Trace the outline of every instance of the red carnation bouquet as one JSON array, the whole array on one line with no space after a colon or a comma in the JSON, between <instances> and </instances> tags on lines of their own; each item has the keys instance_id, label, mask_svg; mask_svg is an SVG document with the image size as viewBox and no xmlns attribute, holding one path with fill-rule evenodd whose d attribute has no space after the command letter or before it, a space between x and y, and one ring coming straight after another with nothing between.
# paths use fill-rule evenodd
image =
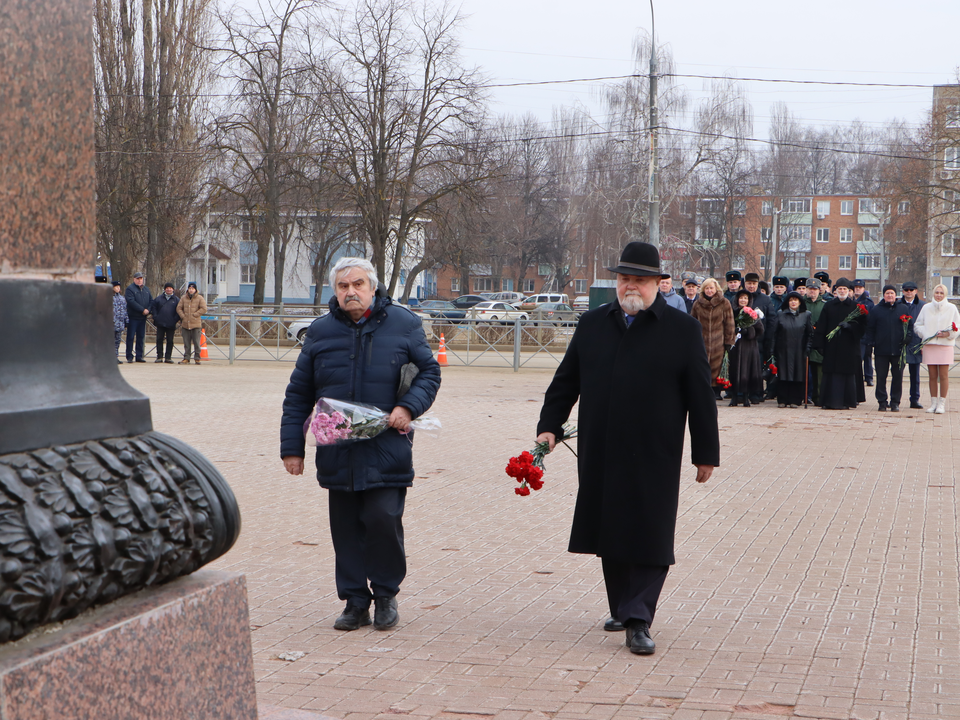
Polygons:
<instances>
[{"instance_id":1,"label":"red carnation bouquet","mask_svg":"<svg viewBox=\"0 0 960 720\"><path fill-rule=\"evenodd\" d=\"M725 390L731 387L732 383L729 379L729 352L725 350L719 373L715 384Z\"/></svg>"},{"instance_id":2,"label":"red carnation bouquet","mask_svg":"<svg viewBox=\"0 0 960 720\"><path fill-rule=\"evenodd\" d=\"M511 457L506 468L507 475L516 479L520 485L515 488L515 494L522 496L528 496L532 490L540 490L544 484L542 480L545 469L543 459L550 451L549 442L537 442L531 451L525 451L516 457ZM563 443L576 455L572 448L565 441L577 437L577 430L567 423L562 429L562 437L557 440Z\"/></svg>"},{"instance_id":3,"label":"red carnation bouquet","mask_svg":"<svg viewBox=\"0 0 960 720\"><path fill-rule=\"evenodd\" d=\"M906 363L906 358L909 332L909 325L913 317L908 314L904 314L899 317L899 319L902 323L903 327L903 342L901 352L900 364L903 368Z\"/></svg>"},{"instance_id":4,"label":"red carnation bouquet","mask_svg":"<svg viewBox=\"0 0 960 720\"><path fill-rule=\"evenodd\" d=\"M861 304L857 304L854 310L846 317L842 323L830 331L827 335L827 341L831 340L839 331L842 324L854 321L860 317L868 314L868 311L865 305Z\"/></svg>"},{"instance_id":5,"label":"red carnation bouquet","mask_svg":"<svg viewBox=\"0 0 960 720\"><path fill-rule=\"evenodd\" d=\"M917 347L916 351L918 351L927 344L936 338L939 333L935 333L935 334L921 341ZM940 332L958 332L958 328L956 324L952 322L950 327Z\"/></svg>"}]
</instances>

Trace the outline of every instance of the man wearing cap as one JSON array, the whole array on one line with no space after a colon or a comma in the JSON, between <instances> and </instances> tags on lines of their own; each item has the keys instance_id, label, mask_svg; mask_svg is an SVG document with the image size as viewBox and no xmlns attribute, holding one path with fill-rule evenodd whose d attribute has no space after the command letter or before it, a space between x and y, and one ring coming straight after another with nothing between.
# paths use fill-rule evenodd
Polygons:
<instances>
[{"instance_id":1,"label":"man wearing cap","mask_svg":"<svg viewBox=\"0 0 960 720\"><path fill-rule=\"evenodd\" d=\"M126 340L126 359L128 363L139 362L144 362L144 345L146 322L152 297L149 290L144 283L144 278L142 272L135 272L133 281L126 289L124 293L129 317L128 322Z\"/></svg>"},{"instance_id":2,"label":"man wearing cap","mask_svg":"<svg viewBox=\"0 0 960 720\"><path fill-rule=\"evenodd\" d=\"M113 313L115 340L115 352L118 364L123 364L119 357L119 349L122 337L122 333L128 322L127 303L125 298L121 290L121 283L118 281L112 281L113 303Z\"/></svg>"},{"instance_id":3,"label":"man wearing cap","mask_svg":"<svg viewBox=\"0 0 960 720\"><path fill-rule=\"evenodd\" d=\"M695 277L685 279L683 288L684 290L684 301L687 313L689 313L698 296L699 290L699 285Z\"/></svg>"},{"instance_id":4,"label":"man wearing cap","mask_svg":"<svg viewBox=\"0 0 960 720\"><path fill-rule=\"evenodd\" d=\"M866 386L874 386L873 346L867 343L867 333L861 340L861 357L863 364L863 375ZM855 303L862 304L870 311L875 305L875 304L865 287L865 282L861 279L855 279L853 282L853 297Z\"/></svg>"},{"instance_id":5,"label":"man wearing cap","mask_svg":"<svg viewBox=\"0 0 960 720\"><path fill-rule=\"evenodd\" d=\"M772 306L775 312L779 312L783 304L789 282L788 278L781 276L775 276L772 280L773 292L770 298Z\"/></svg>"},{"instance_id":6,"label":"man wearing cap","mask_svg":"<svg viewBox=\"0 0 960 720\"><path fill-rule=\"evenodd\" d=\"M740 289L742 277L740 272L736 270L731 270L726 273L725 277L727 285L727 289L724 293L724 297L730 302L735 314L738 311L736 297L737 293Z\"/></svg>"},{"instance_id":7,"label":"man wearing cap","mask_svg":"<svg viewBox=\"0 0 960 720\"><path fill-rule=\"evenodd\" d=\"M824 306L813 338L812 347L818 349L823 355L823 370L820 388L820 406L826 409L852 409L865 400L859 351L860 339L865 332L867 316L862 314L852 319L848 319L857 306L852 299L852 283L845 278L840 278L835 285L836 297ZM827 335L835 329L837 333L828 341Z\"/></svg>"},{"instance_id":8,"label":"man wearing cap","mask_svg":"<svg viewBox=\"0 0 960 720\"><path fill-rule=\"evenodd\" d=\"M796 278L794 281L794 290L800 294L802 298L806 299L806 292L807 278Z\"/></svg>"},{"instance_id":9,"label":"man wearing cap","mask_svg":"<svg viewBox=\"0 0 960 720\"><path fill-rule=\"evenodd\" d=\"M875 348L876 355L877 381L875 392L879 411L899 412L902 393L902 383L903 367L901 360L903 346L906 338L913 335L913 319L910 320L905 331L904 325L900 318L907 315L906 306L897 299L896 290L892 284L883 287L882 300L869 309L865 338L868 345ZM889 397L886 388L886 380L888 370L892 373Z\"/></svg>"},{"instance_id":10,"label":"man wearing cap","mask_svg":"<svg viewBox=\"0 0 960 720\"><path fill-rule=\"evenodd\" d=\"M816 405L820 405L820 394L819 390L822 377L822 370L823 356L819 350L811 349L809 353L809 359L808 400ZM826 303L820 293L822 286L821 281L811 277L806 288L807 294L805 302L807 311L810 312L812 325L815 333L821 314Z\"/></svg>"},{"instance_id":11,"label":"man wearing cap","mask_svg":"<svg viewBox=\"0 0 960 720\"><path fill-rule=\"evenodd\" d=\"M909 396L911 409L924 409L919 401L920 397L920 366L922 361L921 352L916 348L920 341L915 334L909 337L906 357L907 367L909 372L910 384ZM918 289L916 283L912 281L907 281L902 284L903 295L902 299L906 313L916 320L924 303L918 296Z\"/></svg>"},{"instance_id":12,"label":"man wearing cap","mask_svg":"<svg viewBox=\"0 0 960 720\"><path fill-rule=\"evenodd\" d=\"M607 269L617 274L617 300L583 314L564 357L544 397L536 438L553 448L574 405L579 401L579 485L568 551L600 556L611 616L603 628L613 631L625 627L627 647L635 654L652 654L656 648L649 631L668 569L675 561L674 542L685 428L689 422L692 463L697 467L696 482L706 482L719 462L719 439L716 405L700 324L687 314L669 306L657 290L662 273L658 249L651 244L633 241L624 248L618 265Z\"/></svg>"},{"instance_id":13,"label":"man wearing cap","mask_svg":"<svg viewBox=\"0 0 960 720\"><path fill-rule=\"evenodd\" d=\"M774 344L776 339L778 318L776 313L773 309L772 299L759 291L760 277L755 271L745 274L744 281L744 287L751 295L750 306L762 312L762 319L764 331L759 349L761 367L765 366L767 362L773 355ZM770 384L773 379L767 381L766 398L775 398L775 389L771 390ZM757 396L752 396L748 399L753 403L758 403L763 401L765 397Z\"/></svg>"},{"instance_id":14,"label":"man wearing cap","mask_svg":"<svg viewBox=\"0 0 960 720\"><path fill-rule=\"evenodd\" d=\"M198 293L196 283L191 281L188 284L186 293L177 306L177 312L181 320L181 332L184 345L184 356L179 364L189 364L192 345L194 354L194 361L196 365L200 365L200 342L202 323L202 317L207 311L207 305L203 296Z\"/></svg>"},{"instance_id":15,"label":"man wearing cap","mask_svg":"<svg viewBox=\"0 0 960 720\"><path fill-rule=\"evenodd\" d=\"M831 280L828 273L824 271L821 271L814 274L814 278L815 278L821 281L821 295L826 302L834 299L834 295L831 292Z\"/></svg>"},{"instance_id":16,"label":"man wearing cap","mask_svg":"<svg viewBox=\"0 0 960 720\"><path fill-rule=\"evenodd\" d=\"M687 312L687 307L682 297L677 294L673 287L671 276L667 274L660 279L659 288L660 293L664 298L669 306L677 309L683 312Z\"/></svg>"},{"instance_id":17,"label":"man wearing cap","mask_svg":"<svg viewBox=\"0 0 960 720\"><path fill-rule=\"evenodd\" d=\"M150 311L153 316L156 329L156 363L166 362L173 365L172 355L175 330L179 317L177 310L179 299L174 293L174 285L168 281L164 286L164 292L153 300L150 305Z\"/></svg>"}]
</instances>

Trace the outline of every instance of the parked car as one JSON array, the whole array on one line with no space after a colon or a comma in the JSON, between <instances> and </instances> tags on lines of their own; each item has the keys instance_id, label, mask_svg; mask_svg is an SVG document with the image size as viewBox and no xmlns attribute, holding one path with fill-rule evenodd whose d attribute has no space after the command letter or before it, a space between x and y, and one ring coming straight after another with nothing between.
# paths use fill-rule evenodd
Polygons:
<instances>
[{"instance_id":1,"label":"parked car","mask_svg":"<svg viewBox=\"0 0 960 720\"><path fill-rule=\"evenodd\" d=\"M502 302L513 305L520 302L525 298L522 293L511 291L505 291L496 293L489 299L493 301Z\"/></svg>"},{"instance_id":2,"label":"parked car","mask_svg":"<svg viewBox=\"0 0 960 720\"><path fill-rule=\"evenodd\" d=\"M480 295L462 295L454 300L453 303L457 308L470 308L477 304L486 300L487 299Z\"/></svg>"},{"instance_id":3,"label":"parked car","mask_svg":"<svg viewBox=\"0 0 960 720\"><path fill-rule=\"evenodd\" d=\"M582 312L589 310L589 296L584 295L575 297L574 301L572 305L573 309Z\"/></svg>"},{"instance_id":4,"label":"parked car","mask_svg":"<svg viewBox=\"0 0 960 720\"><path fill-rule=\"evenodd\" d=\"M466 311L455 306L453 302L437 300L429 300L420 302L419 311L428 315L432 318L436 318L452 320L462 320L466 315Z\"/></svg>"},{"instance_id":5,"label":"parked car","mask_svg":"<svg viewBox=\"0 0 960 720\"><path fill-rule=\"evenodd\" d=\"M477 304L467 311L469 317L475 317L479 320L499 321L504 325L517 319L526 320L530 317L526 312L521 311L506 303L502 302L487 301Z\"/></svg>"},{"instance_id":6,"label":"parked car","mask_svg":"<svg viewBox=\"0 0 960 720\"><path fill-rule=\"evenodd\" d=\"M302 345L307 331L312 324L319 317L310 316L293 321L286 325L286 337L290 340L295 340Z\"/></svg>"},{"instance_id":7,"label":"parked car","mask_svg":"<svg viewBox=\"0 0 960 720\"><path fill-rule=\"evenodd\" d=\"M552 293L544 293L530 296L526 298L517 306L519 310L531 311L545 303L556 303L569 304L569 299L566 294Z\"/></svg>"},{"instance_id":8,"label":"parked car","mask_svg":"<svg viewBox=\"0 0 960 720\"><path fill-rule=\"evenodd\" d=\"M567 304L548 302L540 305L531 312L531 316L534 321L541 322L557 326L571 326L576 325L579 318L580 313Z\"/></svg>"}]
</instances>

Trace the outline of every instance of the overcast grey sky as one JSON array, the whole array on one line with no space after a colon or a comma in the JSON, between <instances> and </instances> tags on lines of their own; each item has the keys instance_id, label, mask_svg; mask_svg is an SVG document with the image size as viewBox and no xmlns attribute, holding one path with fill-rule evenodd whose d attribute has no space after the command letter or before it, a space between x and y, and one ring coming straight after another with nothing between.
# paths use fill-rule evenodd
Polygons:
<instances>
[{"instance_id":1,"label":"overcast grey sky","mask_svg":"<svg viewBox=\"0 0 960 720\"><path fill-rule=\"evenodd\" d=\"M842 82L932 85L956 82L960 55L960 0L922 0L915 2L829 0L783 3L755 0L655 0L657 43L670 46L680 74ZM466 18L461 35L465 61L482 67L494 84L622 75L633 72L631 44L638 31L650 31L650 0L627 2L619 0L463 0L461 7ZM755 136L764 137L771 104L782 99L804 124L825 125L862 120L875 126L896 117L918 124L931 103L931 88L869 88L745 83L755 114ZM547 121L555 105L581 102L599 116L598 83L579 83L568 85L493 89L494 113L520 115L530 112ZM695 98L701 97L709 81L683 77L679 80Z\"/></svg>"}]
</instances>

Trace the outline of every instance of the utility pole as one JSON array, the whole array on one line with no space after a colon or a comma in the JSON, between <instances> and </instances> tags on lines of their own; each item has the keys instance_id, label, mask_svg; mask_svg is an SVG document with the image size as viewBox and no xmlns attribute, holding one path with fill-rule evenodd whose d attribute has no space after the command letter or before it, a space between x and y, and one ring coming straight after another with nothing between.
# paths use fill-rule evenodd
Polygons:
<instances>
[{"instance_id":1,"label":"utility pole","mask_svg":"<svg viewBox=\"0 0 960 720\"><path fill-rule=\"evenodd\" d=\"M657 51L653 0L650 0L651 16L651 49L649 87L650 143L649 179L648 194L649 199L648 220L649 242L659 249L660 241L659 214L658 137L657 83L658 74Z\"/></svg>"}]
</instances>

